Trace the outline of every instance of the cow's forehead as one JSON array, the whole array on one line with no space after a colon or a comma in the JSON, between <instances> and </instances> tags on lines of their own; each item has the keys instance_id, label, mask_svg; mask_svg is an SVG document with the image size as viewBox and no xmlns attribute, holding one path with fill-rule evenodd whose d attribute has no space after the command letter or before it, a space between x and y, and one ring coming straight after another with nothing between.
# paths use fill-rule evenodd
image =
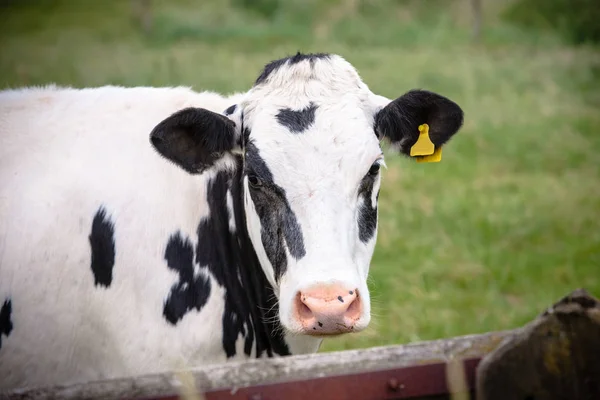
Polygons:
<instances>
[{"instance_id":1,"label":"cow's forehead","mask_svg":"<svg viewBox=\"0 0 600 400\"><path fill-rule=\"evenodd\" d=\"M327 110L332 118L336 117L335 113L341 116L340 109L355 108L371 119L374 110L373 99L373 94L360 78L353 66L341 57L336 55L299 55L286 59L276 61L267 65L254 86L246 95L242 104L245 120L252 126L255 119L268 119L269 115L273 116L281 109L300 110L308 106L312 103Z\"/></svg>"},{"instance_id":2,"label":"cow's forehead","mask_svg":"<svg viewBox=\"0 0 600 400\"><path fill-rule=\"evenodd\" d=\"M348 170L351 175L355 165L360 169L356 173L362 173L381 153L378 139L373 130L373 117L365 114L364 110L356 105L344 104L321 106L311 102L305 107L298 110L280 109L264 111L257 115L248 138L260 152L262 158L273 168L292 173L294 170L306 177L335 171ZM282 121L278 117L283 113L291 113L289 117L292 122Z\"/></svg>"},{"instance_id":3,"label":"cow's forehead","mask_svg":"<svg viewBox=\"0 0 600 400\"><path fill-rule=\"evenodd\" d=\"M328 56L315 58L307 58L294 63L287 61L268 74L264 72L256 86L249 92L243 104L245 125L248 136L268 166L275 171L274 176L284 176L284 181L295 178L308 179L323 179L323 174L334 176L341 170L352 181L355 175L361 175L381 155L381 149L373 128L375 111L370 90L360 79L353 67L339 56Z\"/></svg>"}]
</instances>

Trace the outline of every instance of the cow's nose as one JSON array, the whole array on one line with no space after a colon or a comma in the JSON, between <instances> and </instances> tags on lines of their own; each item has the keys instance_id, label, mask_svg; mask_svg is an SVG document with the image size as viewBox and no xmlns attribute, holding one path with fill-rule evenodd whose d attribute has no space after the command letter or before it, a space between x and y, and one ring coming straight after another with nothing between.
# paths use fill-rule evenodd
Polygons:
<instances>
[{"instance_id":1,"label":"cow's nose","mask_svg":"<svg viewBox=\"0 0 600 400\"><path fill-rule=\"evenodd\" d=\"M302 328L303 333L311 335L327 335L338 334L346 332L351 332L354 328L356 321L360 318L362 310L361 300L357 289L349 289L340 285L320 285L299 292L296 297L295 306L296 310L295 315Z\"/></svg>"}]
</instances>

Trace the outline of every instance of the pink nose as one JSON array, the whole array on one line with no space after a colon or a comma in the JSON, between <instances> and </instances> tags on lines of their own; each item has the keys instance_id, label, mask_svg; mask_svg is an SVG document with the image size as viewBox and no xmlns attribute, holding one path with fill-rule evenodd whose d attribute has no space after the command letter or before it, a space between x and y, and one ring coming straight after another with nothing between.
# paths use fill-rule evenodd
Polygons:
<instances>
[{"instance_id":1,"label":"pink nose","mask_svg":"<svg viewBox=\"0 0 600 400\"><path fill-rule=\"evenodd\" d=\"M362 305L357 289L348 289L340 285L320 285L299 292L294 303L295 310L294 314L297 320L302 326L303 333L311 335L333 335L352 331L356 322L361 317Z\"/></svg>"}]
</instances>

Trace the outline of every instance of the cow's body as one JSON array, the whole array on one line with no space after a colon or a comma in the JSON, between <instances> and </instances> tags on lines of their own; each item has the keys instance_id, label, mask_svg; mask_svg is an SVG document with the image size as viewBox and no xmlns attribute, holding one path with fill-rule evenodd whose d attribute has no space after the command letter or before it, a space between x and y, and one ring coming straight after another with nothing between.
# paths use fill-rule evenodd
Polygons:
<instances>
[{"instance_id":1,"label":"cow's body","mask_svg":"<svg viewBox=\"0 0 600 400\"><path fill-rule=\"evenodd\" d=\"M222 361L234 357L256 356L257 340L249 341L249 349L244 350L246 332L255 329L249 321L249 304L256 304L258 293L265 309L273 308L273 296L267 285L240 290L252 274L240 278L235 264L237 256L223 224L215 223L198 238L199 223L229 212L226 203L216 204L220 209L210 209L206 192L222 192L231 176L224 172L193 177L159 157L149 145L148 134L157 123L182 107L193 105L221 112L236 101L211 93L195 93L185 88L164 89L104 87L84 90L45 88L3 93L0 97L0 205L0 304L10 299L12 333L2 338L0 353L0 388L21 384L29 380L41 385L112 377ZM163 303L181 277L179 272L169 268L165 256L167 243L181 247L177 240L168 241L177 232L195 256L200 239L202 249L221 248L227 251L218 265L202 265L201 271L211 282L196 281L210 292L199 313L194 308L173 325L164 320ZM95 217L113 224L115 257L109 284L106 272L92 271L90 237ZM281 353L315 351L319 341L289 349L277 337L273 338L275 350ZM259 351L266 357L272 350L258 320ZM228 320L223 327L226 298L228 302ZM98 218L100 208L105 210L105 218ZM262 274L258 269L253 272L259 281ZM233 235L238 232L232 219ZM216 267L221 281L212 272ZM27 365L21 371L15 365ZM254 265L248 257L246 266Z\"/></svg>"},{"instance_id":2,"label":"cow's body","mask_svg":"<svg viewBox=\"0 0 600 400\"><path fill-rule=\"evenodd\" d=\"M335 55L299 55L268 64L250 92L226 97L211 92L197 93L185 88L134 88L106 87L81 90L51 87L0 92L0 389L70 383L155 372L243 358L268 357L317 351L323 336L363 330L371 317L366 279L376 237L379 166L384 162L378 140L386 138L405 155L416 140L418 124L429 122L434 145L442 146L462 125L462 112L453 102L429 92L410 92L394 101L372 94L348 62Z\"/></svg>"}]
</instances>

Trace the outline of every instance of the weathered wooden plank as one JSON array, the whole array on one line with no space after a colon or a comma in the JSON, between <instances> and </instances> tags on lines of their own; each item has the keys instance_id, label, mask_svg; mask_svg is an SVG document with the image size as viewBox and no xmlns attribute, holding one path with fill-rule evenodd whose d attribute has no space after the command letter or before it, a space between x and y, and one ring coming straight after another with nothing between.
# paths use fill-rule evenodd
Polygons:
<instances>
[{"instance_id":1,"label":"weathered wooden plank","mask_svg":"<svg viewBox=\"0 0 600 400\"><path fill-rule=\"evenodd\" d=\"M600 399L600 301L583 289L578 289L561 299L514 335L510 336L493 351L484 357L478 370L477 385L478 400L525 399L545 400L564 399L575 400Z\"/></svg>"},{"instance_id":2,"label":"weathered wooden plank","mask_svg":"<svg viewBox=\"0 0 600 400\"><path fill-rule=\"evenodd\" d=\"M468 359L461 362L424 364L389 369L337 375L278 383L256 385L238 389L234 392L228 389L211 391L204 393L205 400L246 400L250 399L271 400L283 399L287 400L324 399L349 400L400 400L404 399L419 400L450 400L450 394L456 395L452 400L463 400L466 395L475 391L476 369L480 359ZM178 400L174 398L155 398L151 400ZM449 380L462 381L459 385L451 384Z\"/></svg>"},{"instance_id":3,"label":"weathered wooden plank","mask_svg":"<svg viewBox=\"0 0 600 400\"><path fill-rule=\"evenodd\" d=\"M238 389L251 386L351 374L369 371L377 371L430 364L446 363L454 360L477 359L492 351L501 342L515 331L503 331L402 345L288 357L227 363L167 373L78 384L72 386L19 390L0 394L0 399L15 400L48 399L128 399L165 397L182 393L182 376L190 376L197 390L204 392L226 389L234 392Z\"/></svg>"}]
</instances>

